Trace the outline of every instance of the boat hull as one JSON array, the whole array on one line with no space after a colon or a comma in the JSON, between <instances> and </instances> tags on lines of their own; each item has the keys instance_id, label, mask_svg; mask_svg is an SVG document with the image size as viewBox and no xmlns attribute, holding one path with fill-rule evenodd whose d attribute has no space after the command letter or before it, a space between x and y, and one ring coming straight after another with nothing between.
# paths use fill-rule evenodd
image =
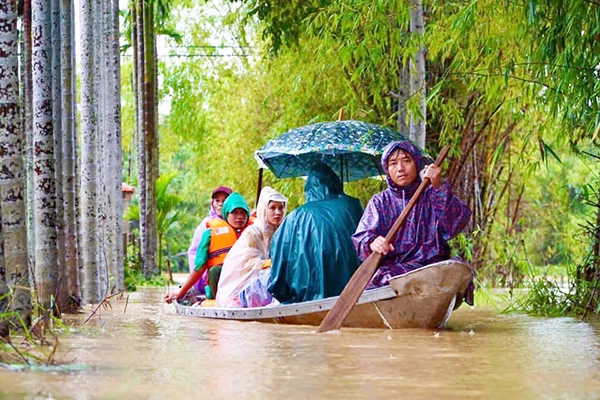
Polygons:
<instances>
[{"instance_id":1,"label":"boat hull","mask_svg":"<svg viewBox=\"0 0 600 400\"><path fill-rule=\"evenodd\" d=\"M357 303L345 321L342 327L367 328L387 328L391 329L420 328L436 329L444 326L453 309L459 305L473 274L472 268L464 262L453 260L447 260L418 269L389 280L391 285L363 292ZM301 303L252 308L217 308L184 306L176 303L176 312L181 315L205 318L221 319L318 326L337 300L338 296L329 298Z\"/></svg>"}]
</instances>

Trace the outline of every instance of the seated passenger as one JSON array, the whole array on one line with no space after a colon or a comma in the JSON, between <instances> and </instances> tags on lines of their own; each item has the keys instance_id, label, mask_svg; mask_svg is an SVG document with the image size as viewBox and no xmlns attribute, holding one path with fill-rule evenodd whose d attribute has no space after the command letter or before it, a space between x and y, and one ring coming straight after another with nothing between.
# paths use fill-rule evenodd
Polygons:
<instances>
[{"instance_id":1,"label":"seated passenger","mask_svg":"<svg viewBox=\"0 0 600 400\"><path fill-rule=\"evenodd\" d=\"M222 264L227 254L246 227L250 225L251 221L249 220L250 210L247 203L240 193L232 193L224 202L222 210L223 219L216 218L207 223L208 228L203 234L197 252L194 271L190 274L178 293L173 293L165 295L165 302L170 303L174 300L179 300L183 298L187 292L200 278L206 269L208 272L208 282L212 296L216 295L218 282Z\"/></svg>"},{"instance_id":2,"label":"seated passenger","mask_svg":"<svg viewBox=\"0 0 600 400\"><path fill-rule=\"evenodd\" d=\"M451 253L448 241L460 233L469 221L472 212L453 194L450 183L442 183L440 168L433 164L425 167L421 151L409 142L397 141L391 143L384 149L381 162L386 175L388 188L372 197L368 204L352 239L361 260L365 260L372 252L377 252L385 255L367 288L373 288L387 285L390 278L424 266L450 258ZM423 193L408 216L392 243L386 242L385 237L421 183L420 171L431 180L431 185Z\"/></svg>"},{"instance_id":3,"label":"seated passenger","mask_svg":"<svg viewBox=\"0 0 600 400\"><path fill-rule=\"evenodd\" d=\"M216 299L216 306L221 307L263 306L270 303L272 299L265 286L263 290L258 289L258 293L246 293L246 298L260 299L260 301L255 301L251 304L240 302L240 293L249 286L256 287L255 283L259 281L258 276L263 272L269 273L268 268L270 264L270 246L272 237L285 216L286 210L287 198L271 187L264 187L261 192L257 208L257 216L252 226L246 229L227 255L222 268Z\"/></svg>"},{"instance_id":4,"label":"seated passenger","mask_svg":"<svg viewBox=\"0 0 600 400\"><path fill-rule=\"evenodd\" d=\"M212 191L211 205L210 208L209 215L202 220L195 230L190 246L187 252L189 270L190 274L195 268L195 260L198 246L200 242L202 235L207 228L208 230L207 223L214 218L222 218L222 207L225 200L232 192L230 188L223 186L221 186ZM206 274L204 274L193 287L200 294L205 294L206 278Z\"/></svg>"},{"instance_id":5,"label":"seated passenger","mask_svg":"<svg viewBox=\"0 0 600 400\"><path fill-rule=\"evenodd\" d=\"M271 248L272 263L269 290L274 297L282 303L293 303L319 299L339 295L360 263L352 244L351 235L355 230L363 210L358 199L343 194L343 184L334 172L325 164L318 164L310 170L305 186L305 195L306 203L289 214L273 237Z\"/></svg>"}]
</instances>

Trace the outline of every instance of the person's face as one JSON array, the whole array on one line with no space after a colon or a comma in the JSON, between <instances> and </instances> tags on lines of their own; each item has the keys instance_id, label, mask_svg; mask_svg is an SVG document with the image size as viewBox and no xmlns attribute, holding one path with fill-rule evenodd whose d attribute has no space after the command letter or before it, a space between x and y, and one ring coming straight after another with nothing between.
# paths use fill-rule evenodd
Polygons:
<instances>
[{"instance_id":1,"label":"person's face","mask_svg":"<svg viewBox=\"0 0 600 400\"><path fill-rule=\"evenodd\" d=\"M221 215L222 211L223 204L226 199L228 195L226 193L222 192L217 192L214 196L212 202L214 208L217 213L217 214Z\"/></svg>"},{"instance_id":2,"label":"person's face","mask_svg":"<svg viewBox=\"0 0 600 400\"><path fill-rule=\"evenodd\" d=\"M227 215L227 221L232 227L236 229L240 229L244 227L247 222L248 216L245 210L241 208L237 208Z\"/></svg>"},{"instance_id":3,"label":"person's face","mask_svg":"<svg viewBox=\"0 0 600 400\"><path fill-rule=\"evenodd\" d=\"M417 176L417 170L415 162L410 154L400 149L398 149L392 153L388 159L388 172L393 182L397 185L402 187L407 186L414 182Z\"/></svg>"},{"instance_id":4,"label":"person's face","mask_svg":"<svg viewBox=\"0 0 600 400\"><path fill-rule=\"evenodd\" d=\"M272 201L268 203L267 214L267 220L268 224L276 227L280 225L283 218L285 206L284 202Z\"/></svg>"}]
</instances>

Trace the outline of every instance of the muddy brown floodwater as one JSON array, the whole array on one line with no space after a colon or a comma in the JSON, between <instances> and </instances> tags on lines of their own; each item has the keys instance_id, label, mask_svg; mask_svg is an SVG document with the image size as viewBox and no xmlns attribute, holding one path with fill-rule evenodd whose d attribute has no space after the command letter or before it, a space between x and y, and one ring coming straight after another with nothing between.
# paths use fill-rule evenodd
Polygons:
<instances>
[{"instance_id":1,"label":"muddy brown floodwater","mask_svg":"<svg viewBox=\"0 0 600 400\"><path fill-rule=\"evenodd\" d=\"M83 325L91 309L84 314L66 316L65 321L72 326L71 333L60 336L57 357L64 364L43 368L0 368L0 399L211 399L387 399L391 398L496 399L535 399L550 398L591 399L600 398L599 337L597 326L569 318L538 318L522 315L503 315L492 309L462 307L452 315L446 330L439 332L424 330L379 330L345 329L340 332L315 335L313 327L197 319L175 315L173 306L162 303L163 289L143 288L138 292L130 293L126 310L124 300L112 300L112 309L102 311L98 317Z\"/></svg>"}]
</instances>

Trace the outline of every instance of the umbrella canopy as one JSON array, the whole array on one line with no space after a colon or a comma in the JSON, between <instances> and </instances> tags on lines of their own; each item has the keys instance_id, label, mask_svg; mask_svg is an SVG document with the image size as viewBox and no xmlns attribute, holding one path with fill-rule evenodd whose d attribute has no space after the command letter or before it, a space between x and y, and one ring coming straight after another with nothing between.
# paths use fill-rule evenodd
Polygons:
<instances>
[{"instance_id":1,"label":"umbrella canopy","mask_svg":"<svg viewBox=\"0 0 600 400\"><path fill-rule=\"evenodd\" d=\"M352 181L383 174L380 163L381 154L385 146L394 140L408 140L399 133L393 129L374 124L352 120L343 120L323 123L317 123L289 130L278 137L271 140L260 149L255 152L255 157L261 166L269 169L279 178L287 178L303 176L307 176L313 164L320 162L325 163L345 181Z\"/></svg>"}]
</instances>

